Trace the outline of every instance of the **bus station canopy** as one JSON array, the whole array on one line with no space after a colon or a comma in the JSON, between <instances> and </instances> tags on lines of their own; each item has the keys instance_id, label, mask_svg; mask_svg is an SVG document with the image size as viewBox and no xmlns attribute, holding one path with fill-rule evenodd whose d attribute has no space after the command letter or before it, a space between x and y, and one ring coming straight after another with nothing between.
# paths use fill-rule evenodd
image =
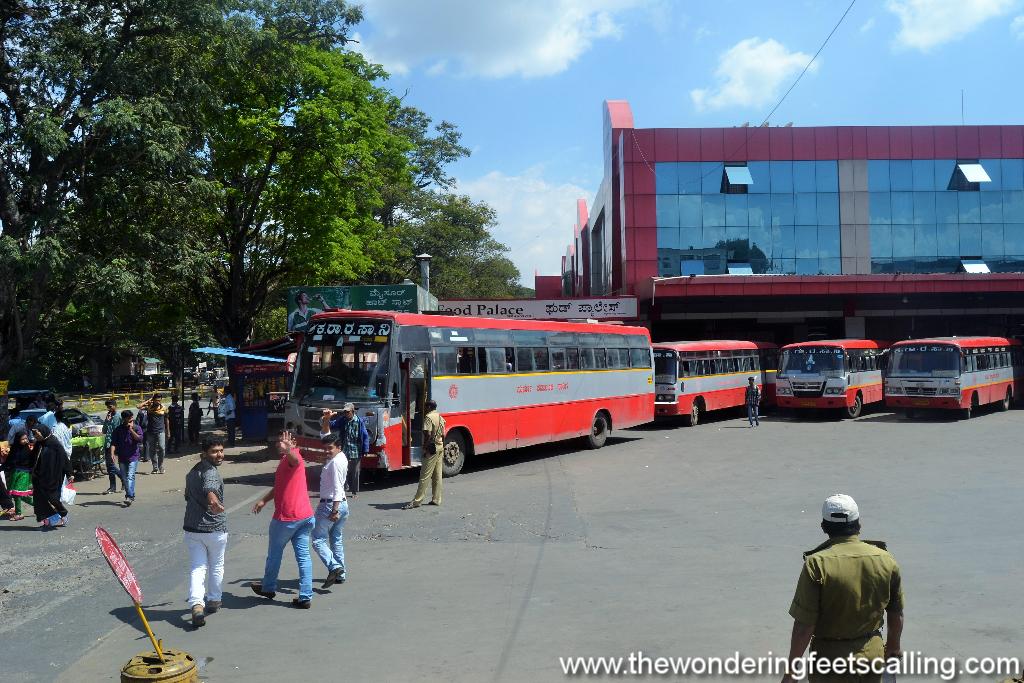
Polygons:
<instances>
[{"instance_id":1,"label":"bus station canopy","mask_svg":"<svg viewBox=\"0 0 1024 683\"><path fill-rule=\"evenodd\" d=\"M242 358L267 362L286 363L287 359L244 353L230 348L208 347L192 348L193 353L202 353L237 358Z\"/></svg>"}]
</instances>

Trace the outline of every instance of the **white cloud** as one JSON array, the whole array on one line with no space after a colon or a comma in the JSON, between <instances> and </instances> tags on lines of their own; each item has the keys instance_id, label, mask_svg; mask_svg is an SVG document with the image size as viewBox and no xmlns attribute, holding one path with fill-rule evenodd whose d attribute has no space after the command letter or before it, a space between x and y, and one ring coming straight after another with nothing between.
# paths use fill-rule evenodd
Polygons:
<instances>
[{"instance_id":1,"label":"white cloud","mask_svg":"<svg viewBox=\"0 0 1024 683\"><path fill-rule=\"evenodd\" d=\"M411 1L407 0L365 0L364 8L369 36L354 48L394 73L404 73L420 64L435 65L445 62L458 74L498 78L511 76L540 77L560 73L591 48L596 40L619 37L621 29L616 20L621 12L653 0L520 0L516 1L454 0Z\"/></svg>"},{"instance_id":2,"label":"white cloud","mask_svg":"<svg viewBox=\"0 0 1024 683\"><path fill-rule=\"evenodd\" d=\"M573 238L573 227L576 221L576 199L583 197L589 197L592 193L574 184L550 182L541 177L541 167L533 167L518 175L508 175L500 171L492 171L476 179L459 181L458 190L474 199L488 203L497 212L497 226L491 231L496 239L509 247L509 257L519 269L524 284L532 287L535 270L548 275L561 273L561 259Z\"/></svg>"},{"instance_id":3,"label":"white cloud","mask_svg":"<svg viewBox=\"0 0 1024 683\"><path fill-rule=\"evenodd\" d=\"M874 27L875 23L875 18L871 16L867 21L863 23L859 29L861 33L865 33L869 31Z\"/></svg>"},{"instance_id":4,"label":"white cloud","mask_svg":"<svg viewBox=\"0 0 1024 683\"><path fill-rule=\"evenodd\" d=\"M1014 18L1010 25L1011 30L1018 40L1024 40L1024 15L1021 15Z\"/></svg>"},{"instance_id":5,"label":"white cloud","mask_svg":"<svg viewBox=\"0 0 1024 683\"><path fill-rule=\"evenodd\" d=\"M947 42L959 39L975 30L984 22L1007 13L1017 4L1017 0L887 0L886 8L900 19L901 28L896 37L896 44L900 47L925 51Z\"/></svg>"},{"instance_id":6,"label":"white cloud","mask_svg":"<svg viewBox=\"0 0 1024 683\"><path fill-rule=\"evenodd\" d=\"M711 88L695 89L690 92L690 96L697 110L718 109L734 106L749 107L766 105L777 95L783 83L801 71L811 59L811 55L800 52L790 52L781 44L773 39L763 40L755 37L742 40L721 55L715 73L718 84ZM812 72L817 69L817 62L810 67Z\"/></svg>"}]
</instances>

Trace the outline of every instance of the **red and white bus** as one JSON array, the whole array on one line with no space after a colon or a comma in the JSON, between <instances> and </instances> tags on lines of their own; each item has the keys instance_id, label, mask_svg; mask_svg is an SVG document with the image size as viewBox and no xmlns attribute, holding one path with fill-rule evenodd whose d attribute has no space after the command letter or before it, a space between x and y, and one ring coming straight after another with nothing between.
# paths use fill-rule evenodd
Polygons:
<instances>
[{"instance_id":1,"label":"red and white bus","mask_svg":"<svg viewBox=\"0 0 1024 683\"><path fill-rule=\"evenodd\" d=\"M743 406L749 377L755 377L765 403L774 400L774 378L777 347L769 343L727 340L702 341L659 342L653 345L656 392L655 415L661 417L686 415L690 426L698 424L703 413L707 411Z\"/></svg>"},{"instance_id":2,"label":"red and white bus","mask_svg":"<svg viewBox=\"0 0 1024 683\"><path fill-rule=\"evenodd\" d=\"M424 403L433 398L446 422L444 475L458 474L467 456L585 436L591 448L601 447L611 431L653 421L654 385L649 332L643 328L617 325L496 319L367 311L329 310L311 318L297 358L285 424L297 433L301 450L322 451L319 436L322 409L338 410L346 401L354 403L371 436L372 452L362 460L362 468L394 470L421 464Z\"/></svg>"},{"instance_id":3,"label":"red and white bus","mask_svg":"<svg viewBox=\"0 0 1024 683\"><path fill-rule=\"evenodd\" d=\"M981 405L998 403L1001 410L1008 410L1014 398L1019 397L1024 373L1024 354L1020 341L1001 337L983 337L979 336L918 339L898 342L890 349L890 362L885 384L885 400L888 407L902 410L909 416L917 409L953 409L961 411L966 419Z\"/></svg>"},{"instance_id":4,"label":"red and white bus","mask_svg":"<svg viewBox=\"0 0 1024 683\"><path fill-rule=\"evenodd\" d=\"M859 417L865 405L883 402L882 372L884 361L884 352L889 346L887 342L859 339L809 341L787 345L782 348L776 380L776 401L779 407L802 409L839 409L852 418Z\"/></svg>"}]
</instances>

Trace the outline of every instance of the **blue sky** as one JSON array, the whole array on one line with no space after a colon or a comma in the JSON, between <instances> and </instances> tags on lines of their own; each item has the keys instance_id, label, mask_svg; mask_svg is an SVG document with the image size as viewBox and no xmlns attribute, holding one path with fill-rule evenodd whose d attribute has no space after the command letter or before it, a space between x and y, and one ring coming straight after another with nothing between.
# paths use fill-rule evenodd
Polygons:
<instances>
[{"instance_id":1,"label":"blue sky","mask_svg":"<svg viewBox=\"0 0 1024 683\"><path fill-rule=\"evenodd\" d=\"M510 255L530 285L535 270L554 275L572 235L576 197L591 202L602 178L601 105L604 99L628 99L638 128L726 126L760 122L805 66L849 3L809 0L788 2L648 0L363 0L366 19L358 28L356 48L392 73L388 86L436 119L457 123L474 154L453 168L462 192L493 205L499 214L495 236L510 247ZM967 124L1018 124L1023 122L1024 0L859 0L812 68L772 118L771 124L817 125L958 124L961 118L960 91L965 90Z\"/></svg>"}]
</instances>

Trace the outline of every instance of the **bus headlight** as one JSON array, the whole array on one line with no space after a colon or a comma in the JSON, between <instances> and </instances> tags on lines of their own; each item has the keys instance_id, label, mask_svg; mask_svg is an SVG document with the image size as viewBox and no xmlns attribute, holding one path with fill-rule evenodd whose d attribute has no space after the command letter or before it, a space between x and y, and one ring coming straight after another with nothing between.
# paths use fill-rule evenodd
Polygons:
<instances>
[{"instance_id":1,"label":"bus headlight","mask_svg":"<svg viewBox=\"0 0 1024 683\"><path fill-rule=\"evenodd\" d=\"M886 385L886 393L892 395L900 395L904 393L902 386L892 385Z\"/></svg>"},{"instance_id":2,"label":"bus headlight","mask_svg":"<svg viewBox=\"0 0 1024 683\"><path fill-rule=\"evenodd\" d=\"M788 386L777 385L776 389L776 393L779 395L789 396L792 395L792 389Z\"/></svg>"},{"instance_id":3,"label":"bus headlight","mask_svg":"<svg viewBox=\"0 0 1024 683\"><path fill-rule=\"evenodd\" d=\"M836 395L844 393L844 387L832 387L827 387L824 393L828 395Z\"/></svg>"}]
</instances>

